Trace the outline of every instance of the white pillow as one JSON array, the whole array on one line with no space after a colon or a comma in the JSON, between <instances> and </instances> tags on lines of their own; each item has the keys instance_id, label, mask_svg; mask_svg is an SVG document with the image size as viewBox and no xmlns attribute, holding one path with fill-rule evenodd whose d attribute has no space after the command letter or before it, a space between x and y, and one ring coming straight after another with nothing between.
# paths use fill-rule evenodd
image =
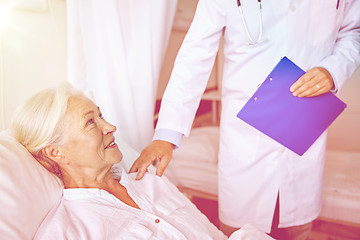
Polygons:
<instances>
[{"instance_id":1,"label":"white pillow","mask_svg":"<svg viewBox=\"0 0 360 240\"><path fill-rule=\"evenodd\" d=\"M218 160L219 144L219 140L220 132L218 126L207 126L205 127L193 128L190 133L189 137L183 139L179 147L173 151L173 160L188 161L209 162L207 163L217 164Z\"/></svg>"},{"instance_id":2,"label":"white pillow","mask_svg":"<svg viewBox=\"0 0 360 240\"><path fill-rule=\"evenodd\" d=\"M26 149L20 144L7 132L0 132L0 235L2 239L32 239L40 224L52 207L56 206L61 198L63 189L63 185L59 179L50 173L38 163Z\"/></svg>"}]
</instances>

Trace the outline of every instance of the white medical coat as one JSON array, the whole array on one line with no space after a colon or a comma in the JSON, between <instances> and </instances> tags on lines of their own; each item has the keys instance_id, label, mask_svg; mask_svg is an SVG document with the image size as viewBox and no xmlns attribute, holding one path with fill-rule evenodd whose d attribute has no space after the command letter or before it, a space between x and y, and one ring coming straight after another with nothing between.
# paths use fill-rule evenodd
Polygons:
<instances>
[{"instance_id":1,"label":"white medical coat","mask_svg":"<svg viewBox=\"0 0 360 240\"><path fill-rule=\"evenodd\" d=\"M163 97L157 129L167 129L188 135L200 100L207 83L217 53L220 37L224 36L224 68L222 88L222 107L220 129L219 170L218 168L220 220L229 226L240 227L247 223L254 223L265 232L270 231L276 200L279 191L280 209L280 220L279 227L285 227L301 225L311 221L317 217L320 211L326 133L322 134L306 153L301 157L251 127L235 116L282 57L286 56L306 71L315 66L325 67L331 74L338 90L359 65L360 47L360 0L340 0L337 10L337 0L288 0L280 1L270 0L262 1L263 38L261 43L250 45L238 9L236 0L200 0L193 22L178 54L171 78ZM257 1L241 1L247 25L253 39L257 39L260 27L259 22L260 13L257 6Z\"/></svg>"}]
</instances>

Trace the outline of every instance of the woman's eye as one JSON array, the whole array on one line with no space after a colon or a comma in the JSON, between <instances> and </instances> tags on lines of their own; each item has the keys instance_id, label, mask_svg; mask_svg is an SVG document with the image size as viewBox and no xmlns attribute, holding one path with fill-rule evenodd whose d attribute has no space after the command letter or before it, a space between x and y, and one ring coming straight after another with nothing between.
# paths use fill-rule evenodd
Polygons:
<instances>
[{"instance_id":1,"label":"woman's eye","mask_svg":"<svg viewBox=\"0 0 360 240\"><path fill-rule=\"evenodd\" d=\"M92 118L88 120L86 124L86 125L90 125L94 123L95 123L94 119Z\"/></svg>"},{"instance_id":2,"label":"woman's eye","mask_svg":"<svg viewBox=\"0 0 360 240\"><path fill-rule=\"evenodd\" d=\"M101 113L99 116L100 119L104 119L103 115Z\"/></svg>"}]
</instances>

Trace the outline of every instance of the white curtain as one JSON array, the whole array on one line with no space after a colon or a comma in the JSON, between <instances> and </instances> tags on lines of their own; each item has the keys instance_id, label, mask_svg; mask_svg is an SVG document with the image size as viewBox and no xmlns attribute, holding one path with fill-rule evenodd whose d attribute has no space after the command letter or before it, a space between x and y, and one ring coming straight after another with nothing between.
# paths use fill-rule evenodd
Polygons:
<instances>
[{"instance_id":1,"label":"white curtain","mask_svg":"<svg viewBox=\"0 0 360 240\"><path fill-rule=\"evenodd\" d=\"M69 81L76 87L92 95L107 121L117 126L118 133L130 146L139 151L151 141L153 133L153 124L154 108L159 77L161 68L172 26L178 0L68 0L67 4L68 38L68 73Z\"/></svg>"}]
</instances>

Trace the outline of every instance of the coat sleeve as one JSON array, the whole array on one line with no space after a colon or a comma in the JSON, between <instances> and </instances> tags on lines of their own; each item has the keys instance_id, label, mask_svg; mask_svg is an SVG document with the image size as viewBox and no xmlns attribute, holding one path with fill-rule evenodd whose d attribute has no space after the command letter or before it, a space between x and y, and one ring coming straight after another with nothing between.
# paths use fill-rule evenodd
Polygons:
<instances>
[{"instance_id":1,"label":"coat sleeve","mask_svg":"<svg viewBox=\"0 0 360 240\"><path fill-rule=\"evenodd\" d=\"M333 51L331 55L322 60L319 66L326 68L330 73L333 77L336 90L340 90L343 85L351 76L356 69L360 64L360 16L359 12L360 6L360 1L356 0L350 0L344 2L344 7L343 20L337 36L336 42Z\"/></svg>"},{"instance_id":2,"label":"coat sleeve","mask_svg":"<svg viewBox=\"0 0 360 240\"><path fill-rule=\"evenodd\" d=\"M176 58L174 67L170 79L163 96L157 125L157 129L168 129L179 132L187 136L191 129L192 123L202 95L205 90L216 56L219 46L220 39L225 25L226 14L223 0L200 0L197 6L194 18Z\"/></svg>"}]
</instances>

